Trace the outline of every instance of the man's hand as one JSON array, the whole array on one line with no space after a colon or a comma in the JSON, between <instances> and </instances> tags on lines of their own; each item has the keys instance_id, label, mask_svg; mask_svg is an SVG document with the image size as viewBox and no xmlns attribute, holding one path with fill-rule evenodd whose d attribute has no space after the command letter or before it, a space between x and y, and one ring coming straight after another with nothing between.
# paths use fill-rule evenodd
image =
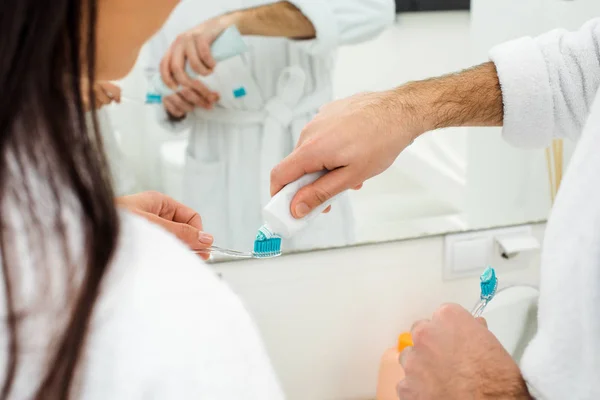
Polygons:
<instances>
[{"instance_id":1,"label":"man's hand","mask_svg":"<svg viewBox=\"0 0 600 400\"><path fill-rule=\"evenodd\" d=\"M200 215L190 208L179 203L164 194L156 192L145 192L143 193L121 197L116 199L117 205L127 208L130 211L144 217L154 223L161 226L168 231L175 235L189 246L193 250L198 251L210 247L213 242L213 236L204 232ZM209 254L201 255L203 259L209 259Z\"/></svg>"},{"instance_id":2,"label":"man's hand","mask_svg":"<svg viewBox=\"0 0 600 400\"><path fill-rule=\"evenodd\" d=\"M161 77L166 85L178 92L163 99L163 103L168 114L175 118L182 118L196 107L207 109L212 109L213 105L219 100L219 94L212 91L201 82L189 76L186 70L186 65L198 75L205 76L210 75L216 66L216 62L211 54L211 45L230 23L226 18L218 17L207 21L181 34L171 46L161 61L160 68Z\"/></svg>"},{"instance_id":3,"label":"man's hand","mask_svg":"<svg viewBox=\"0 0 600 400\"><path fill-rule=\"evenodd\" d=\"M188 113L194 110L194 108L199 107L207 110L211 110L214 104L219 100L220 96L215 92L210 91L203 83L197 80L193 80L190 87L184 87L174 94L163 98L163 102L165 109L170 116L177 119L183 118Z\"/></svg>"},{"instance_id":4,"label":"man's hand","mask_svg":"<svg viewBox=\"0 0 600 400\"><path fill-rule=\"evenodd\" d=\"M96 110L99 109L113 102L120 103L121 99L121 88L113 83L105 81L94 82L93 89ZM84 78L81 81L82 97L85 109L89 111L91 107L91 102L89 98L89 81Z\"/></svg>"},{"instance_id":5,"label":"man's hand","mask_svg":"<svg viewBox=\"0 0 600 400\"><path fill-rule=\"evenodd\" d=\"M360 94L325 106L315 118L303 131L295 151L274 168L271 177L271 195L275 194L288 184L308 173L325 170L331 171L298 192L292 202L290 211L297 219L305 216L317 206L343 191L354 188L389 168L399 154L418 136L429 130L453 126L500 126L503 120L503 107L501 90L494 64L488 63L454 75L408 84L387 92Z\"/></svg>"},{"instance_id":6,"label":"man's hand","mask_svg":"<svg viewBox=\"0 0 600 400\"><path fill-rule=\"evenodd\" d=\"M423 130L415 124L409 110L404 108L402 102L396 100L394 92L360 94L324 106L314 120L307 125L302 132L296 150L276 167L271 173L271 195L276 194L287 184L296 180L305 174L325 170L331 171L312 184L301 189L293 200L291 211L296 218L303 217L316 207L342 191L353 188L359 188L364 181L385 171L394 161L398 155Z\"/></svg>"},{"instance_id":7,"label":"man's hand","mask_svg":"<svg viewBox=\"0 0 600 400\"><path fill-rule=\"evenodd\" d=\"M531 399L518 367L496 338L488 329L484 319L474 319L468 311L457 305L445 305L436 312L431 320L421 321L414 324L411 332L414 346L406 348L400 356L400 361L405 371L405 378L398 384L398 393L401 400L417 399L421 400L454 399Z\"/></svg>"},{"instance_id":8,"label":"man's hand","mask_svg":"<svg viewBox=\"0 0 600 400\"><path fill-rule=\"evenodd\" d=\"M197 74L203 76L207 76L211 74L216 66L216 62L213 57L211 51L211 46L216 39L231 23L229 19L222 17L218 17L209 20L179 35L162 59L160 66L160 70L161 76L165 84L174 90L178 90L179 86L188 87L194 87L194 79L189 76L186 71L186 63ZM210 92L205 86L201 93L206 96L205 100L210 101L216 97L217 94Z\"/></svg>"}]
</instances>

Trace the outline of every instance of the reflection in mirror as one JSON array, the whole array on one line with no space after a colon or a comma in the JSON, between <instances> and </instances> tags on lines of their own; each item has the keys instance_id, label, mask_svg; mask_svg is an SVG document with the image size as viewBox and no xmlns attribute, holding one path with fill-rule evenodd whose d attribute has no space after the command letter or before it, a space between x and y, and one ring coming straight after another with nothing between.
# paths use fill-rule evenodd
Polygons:
<instances>
[{"instance_id":1,"label":"reflection in mirror","mask_svg":"<svg viewBox=\"0 0 600 400\"><path fill-rule=\"evenodd\" d=\"M483 25L470 22L469 11L402 14L394 24L385 0L354 8L347 7L349 26L340 28L339 49L326 33L314 40L313 24L298 25L298 31L267 32L269 26L250 27L272 37L243 35L246 52L216 63L214 72L193 82L195 89L162 98L162 104L143 104L164 58L180 35L193 29L195 39L217 36L225 25L215 23L227 10L224 6L202 2L182 2L163 29L146 46L134 71L122 82L123 102L102 111L108 148L120 193L152 189L162 191L196 209L202 216L205 230L215 236L215 245L242 251L251 251L258 228L264 223L261 211L270 199L269 171L292 150L302 130L324 103L360 92L387 89L409 81L452 72L486 60L488 48L505 39L486 35ZM284 253L400 239L545 220L551 205L552 196L572 150L568 143L556 143L550 150L528 151L513 149L500 138L500 129L482 128L476 129L460 128L437 131L423 136L402 153L390 170L367 182L361 190L345 194L334 202L332 211L317 218L308 228L284 243ZM297 9L284 10L296 20L310 16ZM282 36L304 37L308 40L291 40ZM210 61L204 61L200 67L210 70ZM204 22L195 18L202 14Z\"/></svg>"}]
</instances>

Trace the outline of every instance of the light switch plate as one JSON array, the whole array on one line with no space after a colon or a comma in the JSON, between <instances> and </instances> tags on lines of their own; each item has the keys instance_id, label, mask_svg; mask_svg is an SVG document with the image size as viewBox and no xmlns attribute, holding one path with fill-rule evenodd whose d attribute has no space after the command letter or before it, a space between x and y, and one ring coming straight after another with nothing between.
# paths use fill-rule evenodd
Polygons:
<instances>
[{"instance_id":1,"label":"light switch plate","mask_svg":"<svg viewBox=\"0 0 600 400\"><path fill-rule=\"evenodd\" d=\"M481 270L481 266L490 265L493 252L493 240L489 237L476 237L472 238L468 238L463 240L459 240L453 243L451 255L452 271L456 273L470 272L474 270Z\"/></svg>"},{"instance_id":2,"label":"light switch plate","mask_svg":"<svg viewBox=\"0 0 600 400\"><path fill-rule=\"evenodd\" d=\"M528 267L530 258L534 252L530 251L521 253L510 259L502 258L502 251L496 239L502 237L518 236L522 237L533 236L531 225L489 230L469 232L450 235L445 236L445 254L444 279L449 280L477 276L488 266L492 266L500 273L504 270L524 269Z\"/></svg>"}]
</instances>

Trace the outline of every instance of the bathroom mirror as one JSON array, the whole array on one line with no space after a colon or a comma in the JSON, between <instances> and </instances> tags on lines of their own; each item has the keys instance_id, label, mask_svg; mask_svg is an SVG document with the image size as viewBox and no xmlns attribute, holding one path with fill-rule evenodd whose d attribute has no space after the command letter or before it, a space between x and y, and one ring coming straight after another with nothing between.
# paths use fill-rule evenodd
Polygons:
<instances>
[{"instance_id":1,"label":"bathroom mirror","mask_svg":"<svg viewBox=\"0 0 600 400\"><path fill-rule=\"evenodd\" d=\"M434 131L419 139L399 157L393 167L383 174L367 182L362 190L350 193L350 207L342 210L350 239L332 240L327 236L312 236L292 250L301 251L412 238L462 231L542 221L547 218L556 188L574 146L570 143L556 141L550 148L532 151L512 148L502 140L499 129L464 129ZM206 222L212 220L208 213L218 212L218 222L226 225L231 218L241 222L232 229L242 233L244 244L235 244L236 250L250 250L258 227L255 221L261 209L253 200L248 207L229 207L231 201L244 201L244 196L252 191L252 185L238 188L228 197L219 193L233 175L247 173L243 165L228 165L224 159L215 159L210 163L190 167L186 162L191 146L203 146L210 151L211 142L199 143L189 131L174 133L165 131L156 122L156 106L144 105L132 100L143 100L147 85L145 70L151 50L145 49L134 71L122 83L123 95L130 99L101 111L101 117L118 193L123 194L143 190L159 190L192 206L187 199L201 197L208 198L209 208L196 207ZM536 22L537 15L532 14L528 24L524 23L508 31L493 21L494 11L482 1L472 1L472 11L433 12L400 14L395 24L372 41L339 48L333 73L333 97L340 98L359 92L386 89L409 81L452 72L486 60L487 50L496 43L526 34L536 34L546 30L544 24ZM217 245L229 247L231 242L212 221L206 231L214 230ZM220 154L257 151L251 147L239 147L241 142L231 142L233 146ZM330 215L322 215L318 221L325 227L333 223ZM185 179L185 168L195 168L195 180ZM243 224L246 215L254 216L249 224ZM256 152L256 163L261 163L260 152ZM293 124L305 123L301 118ZM249 39L251 49L255 39Z\"/></svg>"}]
</instances>

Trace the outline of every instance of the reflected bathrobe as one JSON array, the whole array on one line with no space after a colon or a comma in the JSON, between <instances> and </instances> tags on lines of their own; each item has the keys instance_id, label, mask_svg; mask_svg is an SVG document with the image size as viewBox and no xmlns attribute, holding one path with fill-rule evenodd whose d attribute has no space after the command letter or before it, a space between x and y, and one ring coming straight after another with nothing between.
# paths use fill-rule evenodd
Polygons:
<instances>
[{"instance_id":1,"label":"reflected bathrobe","mask_svg":"<svg viewBox=\"0 0 600 400\"><path fill-rule=\"evenodd\" d=\"M580 31L571 33L559 30L534 38L524 38L501 45L492 50L491 58L497 66L504 102L504 137L512 143L525 147L545 146L554 138L561 137L579 140L558 195L547 226L542 257L538 325L538 332L523 356L521 370L535 399L575 400L600 399L600 135L600 18L586 24Z\"/></svg>"},{"instance_id":2,"label":"reflected bathrobe","mask_svg":"<svg viewBox=\"0 0 600 400\"><path fill-rule=\"evenodd\" d=\"M251 249L257 230L263 223L261 211L270 198L269 183L271 168L292 151L305 124L311 120L320 106L332 100L332 73L335 49L341 45L361 42L375 37L394 22L395 8L393 0L291 0L309 18L316 28L316 39L307 41L295 41L284 38L245 37L250 50L239 58L248 82L244 84L251 94L243 101L235 104L222 102L212 111L197 109L182 122L170 123L162 106L156 106L159 123L174 132L190 129L182 200L201 214L205 230L215 236L216 244L241 250ZM209 18L231 11L268 3L257 0L226 0L215 2L188 0L178 6L164 27L149 43L148 75L155 73L164 54L177 35ZM305 230L284 245L287 251L342 246L354 243L354 229L352 211L348 196L342 196L336 203L332 212L317 219ZM220 72L217 65L215 76Z\"/></svg>"}]
</instances>

